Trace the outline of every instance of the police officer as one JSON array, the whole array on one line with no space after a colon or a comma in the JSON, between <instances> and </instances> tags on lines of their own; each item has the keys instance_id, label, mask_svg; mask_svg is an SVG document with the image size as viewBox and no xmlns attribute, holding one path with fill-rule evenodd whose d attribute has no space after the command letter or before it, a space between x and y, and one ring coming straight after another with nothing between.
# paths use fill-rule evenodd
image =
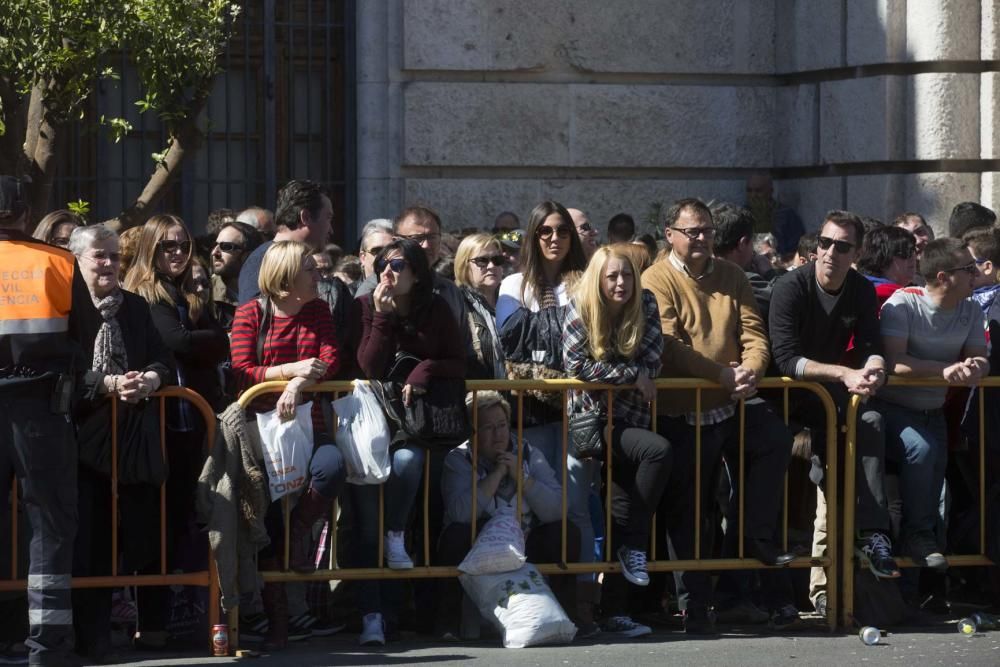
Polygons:
<instances>
[{"instance_id":1,"label":"police officer","mask_svg":"<svg viewBox=\"0 0 1000 667\"><path fill-rule=\"evenodd\" d=\"M29 664L46 665L80 664L72 652L74 643L70 587L70 577L77 518L77 450L69 414L74 372L87 366L73 334L73 308L94 307L70 252L32 238L24 231L30 216L22 183L9 176L0 176L0 415L0 485L8 486L15 473L21 485L23 508L32 529L28 581L29 635L24 644L29 648ZM0 492L0 510L9 512L6 490ZM1 536L0 542L8 542L9 536Z\"/></svg>"}]
</instances>

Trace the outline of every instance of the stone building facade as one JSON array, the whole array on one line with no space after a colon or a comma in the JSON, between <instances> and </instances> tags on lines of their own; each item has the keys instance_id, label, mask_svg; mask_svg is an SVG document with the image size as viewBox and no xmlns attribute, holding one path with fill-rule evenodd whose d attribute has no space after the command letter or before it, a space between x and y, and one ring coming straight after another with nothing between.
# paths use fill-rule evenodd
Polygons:
<instances>
[{"instance_id":1,"label":"stone building facade","mask_svg":"<svg viewBox=\"0 0 1000 667\"><path fill-rule=\"evenodd\" d=\"M645 220L654 204L689 195L742 202L746 175L761 169L773 173L779 199L799 210L808 228L817 226L825 209L844 208L886 219L904 210L922 211L940 232L954 203L967 199L1000 206L1000 138L995 117L1000 104L1000 0L358 0L356 7L357 103L357 220L389 216L409 202L428 202L440 211L447 227L489 226L497 213L508 208L524 218L536 202L549 197L585 210L601 225L620 210Z\"/></svg>"}]
</instances>

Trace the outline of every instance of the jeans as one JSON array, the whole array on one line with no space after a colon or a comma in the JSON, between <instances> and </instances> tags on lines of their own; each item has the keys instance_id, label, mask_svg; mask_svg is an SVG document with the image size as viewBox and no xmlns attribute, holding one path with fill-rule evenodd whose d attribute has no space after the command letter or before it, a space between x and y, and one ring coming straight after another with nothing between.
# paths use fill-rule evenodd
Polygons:
<instances>
[{"instance_id":1,"label":"jeans","mask_svg":"<svg viewBox=\"0 0 1000 667\"><path fill-rule=\"evenodd\" d=\"M947 429L943 413L940 409L923 411L910 409L883 401L879 403L886 425L886 458L899 465L900 493L903 505L902 530L904 537L920 533L933 533L939 520L939 508L947 463Z\"/></svg>"},{"instance_id":2,"label":"jeans","mask_svg":"<svg viewBox=\"0 0 1000 667\"><path fill-rule=\"evenodd\" d=\"M423 474L425 450L416 446L404 446L393 451L390 476L384 484L384 531L405 531ZM378 556L379 524L379 485L351 485L357 520L358 548L355 564L359 567L379 567ZM378 612L393 618L398 609L400 594L398 581L365 580L358 582L357 604L362 615Z\"/></svg>"},{"instance_id":3,"label":"jeans","mask_svg":"<svg viewBox=\"0 0 1000 667\"><path fill-rule=\"evenodd\" d=\"M579 460L567 454L565 465L567 469L567 517L579 530L581 547L579 561L585 563L594 562L594 530L590 517L589 498L601 466L601 462L594 459ZM562 454L562 422L553 423L523 429L523 438L532 447L541 451L561 484L563 467ZM592 575L583 575L586 579Z\"/></svg>"}]
</instances>

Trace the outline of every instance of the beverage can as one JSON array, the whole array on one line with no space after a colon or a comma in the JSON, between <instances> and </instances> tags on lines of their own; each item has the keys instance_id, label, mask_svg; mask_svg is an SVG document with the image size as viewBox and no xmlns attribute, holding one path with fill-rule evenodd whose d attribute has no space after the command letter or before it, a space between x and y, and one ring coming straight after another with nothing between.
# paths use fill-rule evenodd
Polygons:
<instances>
[{"instance_id":1,"label":"beverage can","mask_svg":"<svg viewBox=\"0 0 1000 667\"><path fill-rule=\"evenodd\" d=\"M229 652L229 647L228 628L226 624L217 624L212 626L212 644L213 656L221 657L228 656Z\"/></svg>"}]
</instances>

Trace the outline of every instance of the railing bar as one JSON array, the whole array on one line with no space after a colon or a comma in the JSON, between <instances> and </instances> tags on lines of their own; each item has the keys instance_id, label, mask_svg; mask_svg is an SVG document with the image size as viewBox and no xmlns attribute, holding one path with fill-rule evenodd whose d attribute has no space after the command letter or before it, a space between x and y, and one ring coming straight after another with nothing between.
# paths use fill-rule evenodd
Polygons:
<instances>
[{"instance_id":1,"label":"railing bar","mask_svg":"<svg viewBox=\"0 0 1000 667\"><path fill-rule=\"evenodd\" d=\"M695 388L695 395L695 497L695 533L694 560L700 560L701 532L701 450L702 446L701 437L701 426L702 416L701 414L702 392L700 388Z\"/></svg>"},{"instance_id":2,"label":"railing bar","mask_svg":"<svg viewBox=\"0 0 1000 667\"><path fill-rule=\"evenodd\" d=\"M471 452L472 456L471 475L471 489L470 530L470 545L474 544L477 536L478 496L478 406L477 400L478 396L478 390L472 390L472 404L473 408L472 413L472 427Z\"/></svg>"},{"instance_id":3,"label":"railing bar","mask_svg":"<svg viewBox=\"0 0 1000 667\"><path fill-rule=\"evenodd\" d=\"M423 505L423 537L424 567L430 566L430 532L429 528L430 468L430 452L426 450L424 458L424 482Z\"/></svg>"},{"instance_id":4,"label":"railing bar","mask_svg":"<svg viewBox=\"0 0 1000 667\"><path fill-rule=\"evenodd\" d=\"M118 404L119 397L116 392L112 397L111 410L111 519L112 536L111 561L111 572L113 577L118 574L117 560L118 546L118 528L117 515L118 491Z\"/></svg>"},{"instance_id":5,"label":"railing bar","mask_svg":"<svg viewBox=\"0 0 1000 667\"><path fill-rule=\"evenodd\" d=\"M284 495L282 499L284 543L283 556L284 569L288 571L290 560L290 519L291 509L288 495Z\"/></svg>"},{"instance_id":6,"label":"railing bar","mask_svg":"<svg viewBox=\"0 0 1000 667\"><path fill-rule=\"evenodd\" d=\"M657 529L657 519L656 508L651 508L655 511L652 512L650 533L651 537L650 556L650 561L656 561L657 557L657 544L658 540ZM651 422L652 432L657 433L658 422L657 418L658 392L654 392L654 396L651 405Z\"/></svg>"},{"instance_id":7,"label":"railing bar","mask_svg":"<svg viewBox=\"0 0 1000 667\"><path fill-rule=\"evenodd\" d=\"M789 474L787 468L784 475L783 508L783 520L782 537L783 551L788 552L789 494ZM783 409L785 426L789 427L789 412L790 408L789 403L789 387L783 388Z\"/></svg>"},{"instance_id":8,"label":"railing bar","mask_svg":"<svg viewBox=\"0 0 1000 667\"><path fill-rule=\"evenodd\" d=\"M612 560L612 533L611 529L612 519L612 443L614 400L613 391L609 389L607 393L607 420L605 441L607 474L605 524L605 555L608 562Z\"/></svg>"},{"instance_id":9,"label":"railing bar","mask_svg":"<svg viewBox=\"0 0 1000 667\"><path fill-rule=\"evenodd\" d=\"M516 493L516 514L519 525L522 519L521 496L522 491L521 484L522 483L520 471L523 446L523 420L521 417L523 414L523 392L518 392L517 397L518 413L519 417L517 429L517 444L518 472L516 476L516 482L517 486Z\"/></svg>"},{"instance_id":10,"label":"railing bar","mask_svg":"<svg viewBox=\"0 0 1000 667\"><path fill-rule=\"evenodd\" d=\"M384 491L385 483L378 485L379 504L378 521L379 526L378 537L378 556L377 567L384 570L384 564L383 562L384 556ZM391 456L390 458L390 466L391 464Z\"/></svg>"},{"instance_id":11,"label":"railing bar","mask_svg":"<svg viewBox=\"0 0 1000 667\"><path fill-rule=\"evenodd\" d=\"M986 554L986 510L985 461L985 402L984 398L985 392L985 388L982 384L978 386L979 420L979 473L980 537L980 553Z\"/></svg>"},{"instance_id":12,"label":"railing bar","mask_svg":"<svg viewBox=\"0 0 1000 667\"><path fill-rule=\"evenodd\" d=\"M11 498L11 527L12 531L11 548L11 579L16 581L18 572L18 505L19 501L18 494L18 481L16 475L12 481Z\"/></svg>"},{"instance_id":13,"label":"railing bar","mask_svg":"<svg viewBox=\"0 0 1000 667\"><path fill-rule=\"evenodd\" d=\"M745 400L741 398L739 402L739 427L738 450L739 461L738 494L738 558L744 559L744 498L745 476L744 463L745 465L745 429L746 425L745 404Z\"/></svg>"},{"instance_id":14,"label":"railing bar","mask_svg":"<svg viewBox=\"0 0 1000 667\"><path fill-rule=\"evenodd\" d=\"M331 520L328 522L330 534L330 549L328 561L328 566L330 570L335 569L339 566L336 557L337 549L338 545L337 540L337 525L339 518L339 507L338 500L335 496L332 501L331 516Z\"/></svg>"},{"instance_id":15,"label":"railing bar","mask_svg":"<svg viewBox=\"0 0 1000 667\"><path fill-rule=\"evenodd\" d=\"M563 398L562 423L562 459L563 463L562 467L561 496L561 562L565 564L567 561L567 540L568 520L567 515L568 509L567 505L568 445L568 410L569 404L568 395L568 389L561 392Z\"/></svg>"},{"instance_id":16,"label":"railing bar","mask_svg":"<svg viewBox=\"0 0 1000 667\"><path fill-rule=\"evenodd\" d=\"M160 486L160 568L162 576L167 574L167 561L166 498L166 481L164 480ZM161 454L165 462L167 460L166 443L166 425L165 406L166 398L162 396L159 397L160 436Z\"/></svg>"}]
</instances>

